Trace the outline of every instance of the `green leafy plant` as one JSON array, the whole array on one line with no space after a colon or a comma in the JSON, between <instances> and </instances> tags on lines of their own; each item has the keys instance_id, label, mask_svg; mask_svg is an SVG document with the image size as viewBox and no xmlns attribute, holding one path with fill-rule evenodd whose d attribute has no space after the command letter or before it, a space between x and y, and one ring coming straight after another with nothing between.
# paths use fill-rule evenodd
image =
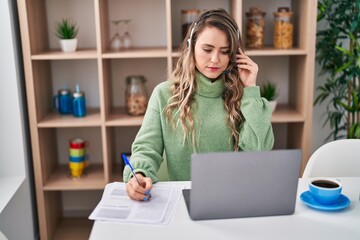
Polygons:
<instances>
[{"instance_id":1,"label":"green leafy plant","mask_svg":"<svg viewBox=\"0 0 360 240\"><path fill-rule=\"evenodd\" d=\"M325 115L326 119L323 126L330 124L331 134L325 139L354 138L360 138L360 82L359 78L360 74L360 46L359 42L360 34L360 0L319 0L318 5L318 22L325 23L325 28L317 32L316 57L317 61L321 66L320 75L325 75L326 79L325 83L317 88L318 94L314 102L314 105L327 102Z\"/></svg>"},{"instance_id":2,"label":"green leafy plant","mask_svg":"<svg viewBox=\"0 0 360 240\"><path fill-rule=\"evenodd\" d=\"M278 94L277 87L275 83L267 82L266 82L260 86L260 91L261 97L263 97L269 101L274 101L276 98Z\"/></svg>"},{"instance_id":3,"label":"green leafy plant","mask_svg":"<svg viewBox=\"0 0 360 240\"><path fill-rule=\"evenodd\" d=\"M73 39L77 36L78 30L76 23L68 19L62 19L61 21L56 23L56 36L61 39Z\"/></svg>"}]
</instances>

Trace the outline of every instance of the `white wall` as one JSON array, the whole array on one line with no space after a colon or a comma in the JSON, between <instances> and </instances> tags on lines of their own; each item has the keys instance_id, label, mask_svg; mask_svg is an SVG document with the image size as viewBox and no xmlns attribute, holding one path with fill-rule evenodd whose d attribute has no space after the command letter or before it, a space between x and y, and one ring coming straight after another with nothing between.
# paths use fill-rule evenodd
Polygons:
<instances>
[{"instance_id":1,"label":"white wall","mask_svg":"<svg viewBox=\"0 0 360 240\"><path fill-rule=\"evenodd\" d=\"M9 1L0 1L0 27L1 31L0 46L0 71L1 75L0 80L0 112L1 110L0 120L0 183L10 179L23 179L11 195L8 202L2 210L0 208L0 231L9 239L37 239L37 225L35 217L34 200L32 192L31 177L29 166L31 164L30 143L28 137L26 114L26 106L24 106L24 100L25 96L23 90L24 81L21 68L21 57L18 52L20 48L20 39L18 34L16 1L7 0ZM2 197L7 193L1 192ZM6 186L11 185L6 182Z\"/></svg>"}]
</instances>

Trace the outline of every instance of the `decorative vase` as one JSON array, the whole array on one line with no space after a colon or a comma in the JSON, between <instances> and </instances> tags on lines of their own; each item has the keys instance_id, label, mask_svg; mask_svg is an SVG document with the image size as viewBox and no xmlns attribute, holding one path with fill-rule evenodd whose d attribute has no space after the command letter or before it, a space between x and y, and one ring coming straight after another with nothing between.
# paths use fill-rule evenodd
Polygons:
<instances>
[{"instance_id":1,"label":"decorative vase","mask_svg":"<svg viewBox=\"0 0 360 240\"><path fill-rule=\"evenodd\" d=\"M273 113L275 110L277 105L277 101L275 100L271 100L273 101L269 101L269 104L272 111Z\"/></svg>"},{"instance_id":2,"label":"decorative vase","mask_svg":"<svg viewBox=\"0 0 360 240\"><path fill-rule=\"evenodd\" d=\"M75 52L77 47L77 44L78 40L76 39L61 39L59 40L60 42L61 50L64 52Z\"/></svg>"}]
</instances>

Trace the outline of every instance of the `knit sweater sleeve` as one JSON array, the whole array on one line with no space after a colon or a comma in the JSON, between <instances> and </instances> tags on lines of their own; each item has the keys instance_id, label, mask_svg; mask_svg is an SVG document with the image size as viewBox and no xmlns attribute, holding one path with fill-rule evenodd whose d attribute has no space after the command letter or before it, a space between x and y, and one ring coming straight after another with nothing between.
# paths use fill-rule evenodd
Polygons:
<instances>
[{"instance_id":1,"label":"knit sweater sleeve","mask_svg":"<svg viewBox=\"0 0 360 240\"><path fill-rule=\"evenodd\" d=\"M248 87L244 88L244 92L242 100L241 110L245 120L240 128L239 144L239 148L244 151L251 151L272 150L274 142L274 138L272 126L271 121L272 112L269 106L268 102L265 98L261 98L260 94L260 90L258 86Z\"/></svg>"},{"instance_id":2,"label":"knit sweater sleeve","mask_svg":"<svg viewBox=\"0 0 360 240\"><path fill-rule=\"evenodd\" d=\"M135 172L139 172L143 173L146 177L150 177L154 182L158 182L157 172L163 160L163 152L164 148L161 123L161 108L159 98L159 89L155 88L153 93L149 101L148 107L146 112L144 116L143 122L139 131L132 145L132 154L130 160ZM132 176L129 166L125 166L123 174L123 179L126 183Z\"/></svg>"}]
</instances>

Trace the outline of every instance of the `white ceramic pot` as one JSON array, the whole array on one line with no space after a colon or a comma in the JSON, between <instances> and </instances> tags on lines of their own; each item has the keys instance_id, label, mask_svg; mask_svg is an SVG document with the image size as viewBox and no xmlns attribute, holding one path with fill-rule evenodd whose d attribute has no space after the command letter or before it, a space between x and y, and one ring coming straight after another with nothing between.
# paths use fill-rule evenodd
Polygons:
<instances>
[{"instance_id":1,"label":"white ceramic pot","mask_svg":"<svg viewBox=\"0 0 360 240\"><path fill-rule=\"evenodd\" d=\"M273 113L275 110L277 105L277 101L275 100L271 101L269 101L269 104L272 111Z\"/></svg>"},{"instance_id":2,"label":"white ceramic pot","mask_svg":"<svg viewBox=\"0 0 360 240\"><path fill-rule=\"evenodd\" d=\"M60 43L61 49L63 52L75 52L77 47L77 44L78 40L76 39L60 39Z\"/></svg>"}]
</instances>

